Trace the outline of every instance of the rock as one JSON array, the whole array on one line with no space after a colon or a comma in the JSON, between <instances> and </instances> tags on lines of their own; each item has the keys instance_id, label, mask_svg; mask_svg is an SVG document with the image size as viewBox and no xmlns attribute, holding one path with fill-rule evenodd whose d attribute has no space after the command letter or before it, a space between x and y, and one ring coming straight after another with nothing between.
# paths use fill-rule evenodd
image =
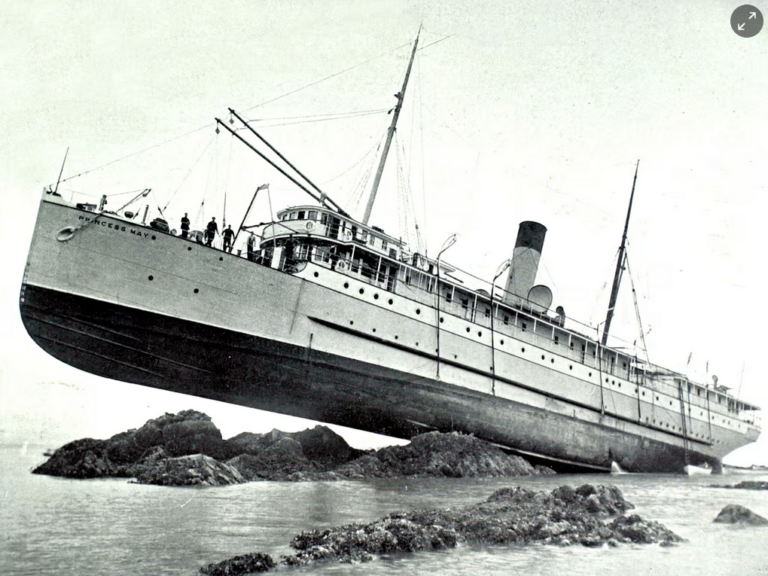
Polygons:
<instances>
[{"instance_id":1,"label":"rock","mask_svg":"<svg viewBox=\"0 0 768 576\"><path fill-rule=\"evenodd\" d=\"M270 555L257 553L240 556L214 564L210 564L200 569L200 573L211 576L235 576L265 572L274 567L275 563Z\"/></svg>"},{"instance_id":2,"label":"rock","mask_svg":"<svg viewBox=\"0 0 768 576\"><path fill-rule=\"evenodd\" d=\"M758 490L768 490L768 481L743 481L734 485L716 486L717 487L735 489Z\"/></svg>"},{"instance_id":3,"label":"rock","mask_svg":"<svg viewBox=\"0 0 768 576\"><path fill-rule=\"evenodd\" d=\"M747 508L739 505L729 504L720 511L714 522L732 524L745 524L753 526L761 526L768 525L768 520L756 514Z\"/></svg>"},{"instance_id":4,"label":"rock","mask_svg":"<svg viewBox=\"0 0 768 576\"><path fill-rule=\"evenodd\" d=\"M536 470L525 460L519 457L506 454L500 449L469 434L431 432L413 437L409 445L384 448L337 467L334 471L337 475L349 478L385 478L408 477L494 477L528 475L537 474Z\"/></svg>"},{"instance_id":5,"label":"rock","mask_svg":"<svg viewBox=\"0 0 768 576\"><path fill-rule=\"evenodd\" d=\"M380 554L454 548L460 543L485 544L517 544L538 543L563 546L578 544L589 547L604 546L614 548L623 543L658 543L668 546L682 539L657 522L647 521L636 515L615 517L616 513L625 512L633 507L616 487L584 485L577 488L564 486L549 492L538 492L521 488L507 488L495 491L485 502L454 509L427 509L396 513L367 524L352 524L326 529L301 532L293 538L291 545L296 552L281 559L282 563L291 566L302 566L326 561L351 562L365 562Z\"/></svg>"},{"instance_id":6,"label":"rock","mask_svg":"<svg viewBox=\"0 0 768 576\"><path fill-rule=\"evenodd\" d=\"M146 466L137 476L135 482L139 484L150 484L166 486L218 486L236 484L247 482L235 468L202 454L198 454L160 460L154 464Z\"/></svg>"},{"instance_id":7,"label":"rock","mask_svg":"<svg viewBox=\"0 0 768 576\"><path fill-rule=\"evenodd\" d=\"M85 439L69 443L53 453L49 460L34 470L33 473L76 478L119 477L132 477L140 473L146 465L154 464L159 458L179 456L201 453L216 457L225 451L220 432L207 415L191 410L173 414L167 414L147 422L140 428L117 434L106 440Z\"/></svg>"},{"instance_id":8,"label":"rock","mask_svg":"<svg viewBox=\"0 0 768 576\"><path fill-rule=\"evenodd\" d=\"M294 474L304 472L314 472L318 470L317 465L309 460L304 454L301 444L289 437L283 437L270 446L264 449L256 455L250 454L243 454L227 461L228 464L238 470L248 480L287 480Z\"/></svg>"}]
</instances>

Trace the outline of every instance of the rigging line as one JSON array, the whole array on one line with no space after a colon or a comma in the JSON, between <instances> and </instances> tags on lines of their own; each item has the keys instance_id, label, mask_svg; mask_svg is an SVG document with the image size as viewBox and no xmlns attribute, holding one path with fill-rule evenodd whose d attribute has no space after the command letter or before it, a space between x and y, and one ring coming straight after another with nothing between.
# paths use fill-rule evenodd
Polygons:
<instances>
[{"instance_id":1,"label":"rigging line","mask_svg":"<svg viewBox=\"0 0 768 576\"><path fill-rule=\"evenodd\" d=\"M636 316L640 333L640 337L643 351L647 362L650 363L645 336L645 334L640 314L638 301L634 281L633 275L632 275L629 263L628 253L625 253L625 261L629 278L630 276L631 289L633 297Z\"/></svg>"},{"instance_id":2,"label":"rigging line","mask_svg":"<svg viewBox=\"0 0 768 576\"><path fill-rule=\"evenodd\" d=\"M168 206L175 196L176 194L184 184L201 159L215 139L216 135L214 134L208 142L202 151L197 158L190 167L186 174L176 189L172 194L168 201L164 207L163 210L167 209Z\"/></svg>"},{"instance_id":3,"label":"rigging line","mask_svg":"<svg viewBox=\"0 0 768 576\"><path fill-rule=\"evenodd\" d=\"M386 134L386 130L383 135L373 144L363 156L347 169L341 173L334 177L324 181L321 184L325 185L343 176L352 170L365 160L380 144L382 139Z\"/></svg>"},{"instance_id":4,"label":"rigging line","mask_svg":"<svg viewBox=\"0 0 768 576\"><path fill-rule=\"evenodd\" d=\"M377 111L361 113L354 115L326 118L317 118L312 120L308 120L292 122L286 122L275 124L265 124L260 126L260 128L267 128L283 126L287 126L320 122L324 122L338 120L342 120L378 114L383 114L388 111L384 110L381 111Z\"/></svg>"},{"instance_id":5,"label":"rigging line","mask_svg":"<svg viewBox=\"0 0 768 576\"><path fill-rule=\"evenodd\" d=\"M181 135L173 137L160 143L152 145L136 152L127 155L99 166L71 176L69 176L60 182L64 182L90 173L99 170L126 159L156 148L198 132L206 128L210 127L210 123L207 124Z\"/></svg>"},{"instance_id":6,"label":"rigging line","mask_svg":"<svg viewBox=\"0 0 768 576\"><path fill-rule=\"evenodd\" d=\"M223 223L223 227L226 227L226 200L228 188L228 184L231 168L232 149L233 147L234 136L230 135L230 142L228 158L227 163L226 173L224 185L224 208Z\"/></svg>"},{"instance_id":7,"label":"rigging line","mask_svg":"<svg viewBox=\"0 0 768 576\"><path fill-rule=\"evenodd\" d=\"M387 112L389 108L385 108L381 109L377 109L357 111L353 111L341 113L333 113L310 115L285 117L259 118L249 119L247 123L258 122L262 122L280 120L293 120L339 116L344 116L358 114L362 114L383 112Z\"/></svg>"},{"instance_id":8,"label":"rigging line","mask_svg":"<svg viewBox=\"0 0 768 576\"><path fill-rule=\"evenodd\" d=\"M276 101L298 92L350 71L358 67L382 57L387 56L411 44L410 40L409 42L401 45L385 53L380 54L374 57L345 69L290 91L281 95L267 100L242 111L247 112L254 109Z\"/></svg>"}]
</instances>

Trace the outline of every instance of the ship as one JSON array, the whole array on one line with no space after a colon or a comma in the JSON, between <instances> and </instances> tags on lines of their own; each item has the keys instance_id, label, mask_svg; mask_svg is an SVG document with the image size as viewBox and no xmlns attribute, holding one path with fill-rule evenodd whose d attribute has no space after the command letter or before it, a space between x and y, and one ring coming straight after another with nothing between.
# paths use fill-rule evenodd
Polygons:
<instances>
[{"instance_id":1,"label":"ship","mask_svg":"<svg viewBox=\"0 0 768 576\"><path fill-rule=\"evenodd\" d=\"M596 337L569 319L561 306L552 312L552 292L535 281L547 230L540 222L521 222L511 256L491 280L474 289L441 257L456 238L449 238L434 258L411 250L403 240L367 223L404 99L418 41L417 37L397 100L382 157L363 218L353 218L281 154L233 109L230 114L244 125L236 131L217 118L217 129L226 129L312 198L314 202L284 207L273 221L252 226L245 224L259 186L235 235L248 237L243 250L226 250L202 242L202 232L178 234L159 216L148 224L133 210L107 211L103 205L67 201L52 185L43 191L20 292L20 314L29 336L45 352L74 367L101 377L406 439L427 431L467 433L556 469L609 472L613 466L629 472L681 473L686 465L720 469L724 455L759 438L760 408L734 396L721 386L693 381L682 373L661 367L626 349L611 345L608 336L625 261L625 245L637 175L637 168L602 337ZM241 135L246 129L283 161L281 166Z\"/></svg>"}]
</instances>

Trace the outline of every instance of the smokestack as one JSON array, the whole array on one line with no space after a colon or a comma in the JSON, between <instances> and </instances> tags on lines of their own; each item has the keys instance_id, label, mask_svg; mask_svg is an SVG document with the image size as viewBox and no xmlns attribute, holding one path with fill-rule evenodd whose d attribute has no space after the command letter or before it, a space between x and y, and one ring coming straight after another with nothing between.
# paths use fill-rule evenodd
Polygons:
<instances>
[{"instance_id":1,"label":"smokestack","mask_svg":"<svg viewBox=\"0 0 768 576\"><path fill-rule=\"evenodd\" d=\"M525 301L529 292L534 285L547 228L537 222L525 221L520 224L507 283L504 301L509 304L519 304Z\"/></svg>"}]
</instances>

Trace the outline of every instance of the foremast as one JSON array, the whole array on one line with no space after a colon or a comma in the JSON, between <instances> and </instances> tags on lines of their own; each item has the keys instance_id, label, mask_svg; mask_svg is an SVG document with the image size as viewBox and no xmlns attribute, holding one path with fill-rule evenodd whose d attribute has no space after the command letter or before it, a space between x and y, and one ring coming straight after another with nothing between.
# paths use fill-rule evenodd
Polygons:
<instances>
[{"instance_id":1,"label":"foremast","mask_svg":"<svg viewBox=\"0 0 768 576\"><path fill-rule=\"evenodd\" d=\"M630 199L621 243L608 307L602 338L602 345L606 346L612 320L620 286L622 273L623 273L626 254L626 243L629 224L639 165L639 159L636 167Z\"/></svg>"},{"instance_id":2,"label":"foremast","mask_svg":"<svg viewBox=\"0 0 768 576\"><path fill-rule=\"evenodd\" d=\"M370 217L391 144L402 107L407 86L419 40L421 28L420 26L412 51L403 84L400 92L395 95L397 101L385 144L368 201L362 221L363 224L367 225Z\"/></svg>"}]
</instances>

